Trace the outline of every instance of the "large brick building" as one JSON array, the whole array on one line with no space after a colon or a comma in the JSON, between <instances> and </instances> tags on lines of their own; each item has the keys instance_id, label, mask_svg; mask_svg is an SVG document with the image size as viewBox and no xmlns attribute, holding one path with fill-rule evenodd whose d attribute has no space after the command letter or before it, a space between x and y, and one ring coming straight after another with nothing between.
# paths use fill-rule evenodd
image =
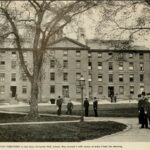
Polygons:
<instances>
[{"instance_id":1,"label":"large brick building","mask_svg":"<svg viewBox=\"0 0 150 150\"><path fill-rule=\"evenodd\" d=\"M79 100L81 97L81 92L79 83L79 79L82 73L85 79L85 83L84 96L91 97L95 96L101 99L111 99L108 97L112 94L117 94L118 99L133 99L137 97L137 94L144 90L147 92L150 92L150 50L143 47L131 47L128 41L112 41L88 40L83 44L75 40L68 38L64 37L56 42L48 48L44 61L41 82L39 83L40 87L39 101L43 101L46 102L51 100L49 99L56 99L59 95L63 97L69 97L74 100ZM9 48L7 43L7 45L0 48L0 100L11 101L17 94L17 99L20 101L25 100L29 100L30 96L30 84L26 76L23 72L20 65L17 52L14 48ZM26 63L29 67L29 69L32 68L32 54L30 48L24 48L24 56Z\"/></svg>"}]
</instances>

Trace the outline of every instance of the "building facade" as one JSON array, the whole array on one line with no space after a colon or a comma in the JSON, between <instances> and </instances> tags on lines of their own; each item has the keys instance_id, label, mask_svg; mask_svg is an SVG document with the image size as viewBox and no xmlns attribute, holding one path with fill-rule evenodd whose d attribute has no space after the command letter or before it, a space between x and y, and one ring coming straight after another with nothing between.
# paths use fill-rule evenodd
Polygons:
<instances>
[{"instance_id":1,"label":"building facade","mask_svg":"<svg viewBox=\"0 0 150 150\"><path fill-rule=\"evenodd\" d=\"M39 102L48 102L55 99L60 95L65 99L70 98L76 101L80 101L81 97L81 90L79 80L82 74L85 79L84 97L88 97L91 98L95 96L102 100L110 100L110 96L116 94L119 100L129 99L133 99L137 98L137 95L142 91L150 92L150 50L142 47L130 47L126 42L128 41L111 41L89 40L82 44L79 42L66 37L59 40L54 43L49 47L45 56L41 77L41 81L39 83ZM30 98L30 83L26 76L22 70L19 61L17 51L13 48L0 48L0 99L10 103L12 99L15 98L19 101L25 101L27 102ZM30 70L32 70L32 53L30 49L26 48L24 51L24 57L27 65Z\"/></svg>"}]
</instances>

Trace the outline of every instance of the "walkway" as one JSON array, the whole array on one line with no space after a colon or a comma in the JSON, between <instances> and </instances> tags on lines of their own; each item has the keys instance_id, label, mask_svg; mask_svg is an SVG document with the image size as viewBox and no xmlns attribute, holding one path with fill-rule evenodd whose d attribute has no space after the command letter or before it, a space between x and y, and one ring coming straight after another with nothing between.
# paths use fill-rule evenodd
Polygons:
<instances>
[{"instance_id":1,"label":"walkway","mask_svg":"<svg viewBox=\"0 0 150 150\"><path fill-rule=\"evenodd\" d=\"M128 125L128 129L124 130L123 132L119 132L115 134L110 135L102 137L103 138L99 138L87 141L88 142L150 142L150 128L146 129L142 129L138 128L141 126L138 123L138 122L137 118L120 118L118 117L114 118L108 117L104 118L106 117L99 118L101 117L97 118L89 117L90 118L85 118L86 121L114 121L123 123Z\"/></svg>"}]
</instances>

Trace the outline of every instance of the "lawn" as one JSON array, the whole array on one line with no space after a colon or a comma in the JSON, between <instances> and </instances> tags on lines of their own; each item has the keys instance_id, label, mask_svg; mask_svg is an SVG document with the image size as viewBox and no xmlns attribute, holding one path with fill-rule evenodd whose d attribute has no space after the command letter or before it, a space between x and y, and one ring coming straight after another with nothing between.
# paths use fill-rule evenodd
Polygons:
<instances>
[{"instance_id":1,"label":"lawn","mask_svg":"<svg viewBox=\"0 0 150 150\"><path fill-rule=\"evenodd\" d=\"M113 104L109 103L111 104L99 104L98 107L98 115L101 117L137 117L138 113L137 108L137 104L135 103L130 103L118 104L120 103ZM53 105L39 106L39 112L42 113L52 114L56 114L56 109L57 109L55 104ZM9 111L25 112L29 112L29 106L25 106L27 107L16 107L4 108L0 108L0 110ZM73 115L80 115L80 111L81 107L80 105L75 105L73 111ZM94 106L90 105L89 110L89 116L94 116L93 107ZM62 110L62 114L66 114L66 105L63 105Z\"/></svg>"},{"instance_id":2,"label":"lawn","mask_svg":"<svg viewBox=\"0 0 150 150\"><path fill-rule=\"evenodd\" d=\"M3 142L76 142L93 139L121 131L126 128L126 125L119 123L108 121L106 122L85 122L83 123L77 122L50 124L28 125L10 125L0 126L0 141Z\"/></svg>"},{"instance_id":3,"label":"lawn","mask_svg":"<svg viewBox=\"0 0 150 150\"><path fill-rule=\"evenodd\" d=\"M14 114L0 113L0 123L4 123L17 122L24 122L37 121L41 121L39 122L46 121L65 121L78 120L81 118L79 117L75 117L69 116L71 117L59 116L43 116L43 115L36 119L37 120L32 120L27 117L26 115L18 114Z\"/></svg>"}]
</instances>

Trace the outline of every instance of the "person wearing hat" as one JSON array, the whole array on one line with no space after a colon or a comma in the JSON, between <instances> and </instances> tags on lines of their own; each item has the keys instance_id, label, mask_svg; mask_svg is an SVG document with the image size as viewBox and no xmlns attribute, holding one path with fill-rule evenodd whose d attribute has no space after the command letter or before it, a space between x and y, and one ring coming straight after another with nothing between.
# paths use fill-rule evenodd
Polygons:
<instances>
[{"instance_id":1,"label":"person wearing hat","mask_svg":"<svg viewBox=\"0 0 150 150\"><path fill-rule=\"evenodd\" d=\"M66 114L72 115L73 103L71 102L71 98L67 104L67 110Z\"/></svg>"},{"instance_id":2,"label":"person wearing hat","mask_svg":"<svg viewBox=\"0 0 150 150\"><path fill-rule=\"evenodd\" d=\"M56 103L56 104L58 108L57 110L57 114L60 115L61 115L61 111L63 100L59 95Z\"/></svg>"},{"instance_id":3,"label":"person wearing hat","mask_svg":"<svg viewBox=\"0 0 150 150\"><path fill-rule=\"evenodd\" d=\"M94 97L93 105L93 109L94 111L95 117L98 117L97 109L98 105L98 102L96 97Z\"/></svg>"},{"instance_id":4,"label":"person wearing hat","mask_svg":"<svg viewBox=\"0 0 150 150\"><path fill-rule=\"evenodd\" d=\"M87 97L84 102L85 114L86 117L88 117L89 106L89 102Z\"/></svg>"},{"instance_id":5,"label":"person wearing hat","mask_svg":"<svg viewBox=\"0 0 150 150\"><path fill-rule=\"evenodd\" d=\"M148 107L148 102L145 96L146 95L145 92L142 92L141 96L141 100L139 100L138 105L138 109L140 118L141 128L145 128L143 127L148 128L148 119L147 115Z\"/></svg>"}]
</instances>

